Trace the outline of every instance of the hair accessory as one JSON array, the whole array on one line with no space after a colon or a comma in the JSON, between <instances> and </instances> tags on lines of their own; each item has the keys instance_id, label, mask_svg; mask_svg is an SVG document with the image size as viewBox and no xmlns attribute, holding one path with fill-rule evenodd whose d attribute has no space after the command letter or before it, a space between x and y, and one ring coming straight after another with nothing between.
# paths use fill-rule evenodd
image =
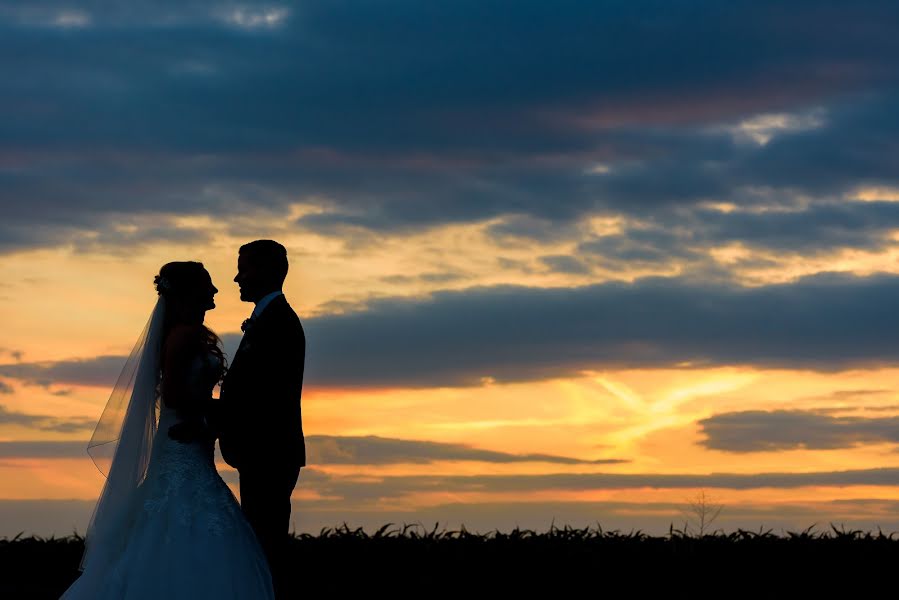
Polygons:
<instances>
[{"instance_id":1,"label":"hair accessory","mask_svg":"<svg viewBox=\"0 0 899 600\"><path fill-rule=\"evenodd\" d=\"M158 293L162 294L163 292L172 289L169 282L164 276L156 275L154 281L155 287Z\"/></svg>"}]
</instances>

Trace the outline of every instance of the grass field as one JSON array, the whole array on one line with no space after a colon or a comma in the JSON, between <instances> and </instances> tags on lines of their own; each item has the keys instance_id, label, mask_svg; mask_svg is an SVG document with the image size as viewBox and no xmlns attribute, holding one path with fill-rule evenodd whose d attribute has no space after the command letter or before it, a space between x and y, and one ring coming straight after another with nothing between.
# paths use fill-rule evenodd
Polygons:
<instances>
[{"instance_id":1,"label":"grass field","mask_svg":"<svg viewBox=\"0 0 899 600\"><path fill-rule=\"evenodd\" d=\"M894 535L846 530L836 527L777 535L769 531L742 531L696 536L673 530L666 536L652 537L642 533L554 527L544 533L518 529L510 533L477 534L412 526L387 525L372 533L348 528L326 529L319 534L293 536L290 551L296 598L325 597L459 597L638 598L898 598L899 541ZM83 538L77 535L61 538L20 537L0 540L0 599L56 599L78 575L77 567L83 550Z\"/></svg>"}]
</instances>

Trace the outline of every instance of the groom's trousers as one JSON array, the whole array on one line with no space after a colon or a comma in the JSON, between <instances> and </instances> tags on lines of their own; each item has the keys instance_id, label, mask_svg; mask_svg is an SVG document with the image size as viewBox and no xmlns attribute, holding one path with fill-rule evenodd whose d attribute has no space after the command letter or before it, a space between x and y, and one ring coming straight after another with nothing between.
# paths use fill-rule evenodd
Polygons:
<instances>
[{"instance_id":1,"label":"groom's trousers","mask_svg":"<svg viewBox=\"0 0 899 600\"><path fill-rule=\"evenodd\" d=\"M274 467L239 470L241 504L242 510L253 529L268 559L275 589L276 597L286 597L289 586L285 579L286 574L290 572L285 566L291 507L290 497L299 477L300 467L275 469Z\"/></svg>"}]
</instances>

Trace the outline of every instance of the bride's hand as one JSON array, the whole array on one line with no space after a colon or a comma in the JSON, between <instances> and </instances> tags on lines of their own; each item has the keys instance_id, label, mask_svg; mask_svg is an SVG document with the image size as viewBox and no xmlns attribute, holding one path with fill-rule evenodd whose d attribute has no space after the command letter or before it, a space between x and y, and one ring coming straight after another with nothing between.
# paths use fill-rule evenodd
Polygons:
<instances>
[{"instance_id":1,"label":"bride's hand","mask_svg":"<svg viewBox=\"0 0 899 600\"><path fill-rule=\"evenodd\" d=\"M168 428L168 436L174 440L183 443L188 443L208 437L209 433L202 423L195 421L189 421L174 424Z\"/></svg>"}]
</instances>

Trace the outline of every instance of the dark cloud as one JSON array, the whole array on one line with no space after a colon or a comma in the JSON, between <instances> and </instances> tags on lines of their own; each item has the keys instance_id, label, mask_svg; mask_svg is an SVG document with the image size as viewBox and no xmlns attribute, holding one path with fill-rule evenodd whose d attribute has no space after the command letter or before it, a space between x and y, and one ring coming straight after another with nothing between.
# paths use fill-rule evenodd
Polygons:
<instances>
[{"instance_id":1,"label":"dark cloud","mask_svg":"<svg viewBox=\"0 0 899 600\"><path fill-rule=\"evenodd\" d=\"M782 206L761 211L741 210L722 211L698 208L666 214L661 213L626 227L619 233L589 237L577 245L578 256L607 268L625 270L641 267L665 266L679 261L692 265L709 265L709 249L734 243L783 255L796 253L810 255L836 252L843 249L882 250L895 244L892 235L899 226L899 203L882 201L822 201L811 205L790 207ZM777 267L775 262L767 263L754 257L738 266Z\"/></svg>"},{"instance_id":2,"label":"dark cloud","mask_svg":"<svg viewBox=\"0 0 899 600\"><path fill-rule=\"evenodd\" d=\"M809 486L841 486L852 485L895 486L899 480L899 469L872 469L840 472L683 475L629 474L610 474L602 473L578 474L467 476L413 476L384 478L381 482L345 481L331 481L323 486L327 492L337 494L350 500L384 498L436 489L458 492L528 492L536 490L558 490L575 491L641 488L676 489L699 488L744 490L770 487L786 489Z\"/></svg>"},{"instance_id":3,"label":"dark cloud","mask_svg":"<svg viewBox=\"0 0 899 600\"><path fill-rule=\"evenodd\" d=\"M708 200L722 201L758 186L836 195L859 184L895 182L897 38L889 25L898 17L895 2L797 2L787 14L778 2L702 2L688 6L643 1L624 5L567 0L552 3L468 0L440 5L409 0L340 2L315 0L298 5L140 2L121 10L96 2L0 2L0 56L10 56L0 88L0 107L7 117L0 126L0 250L68 243L90 251L141 242L134 232L114 235L98 246L91 241L121 220L167 213L233 215L250 208L276 211L297 200L327 198L322 214L304 216L297 226L345 236L348 230L405 231L448 223L517 215L558 226L600 209L643 213ZM761 113L813 110L825 115L818 130L777 132L765 146L740 143L726 127ZM176 240L203 234L167 226L141 235ZM611 167L604 175L588 173L598 163Z\"/></svg>"},{"instance_id":4,"label":"dark cloud","mask_svg":"<svg viewBox=\"0 0 899 600\"><path fill-rule=\"evenodd\" d=\"M382 282L393 284L406 284L419 282L430 283L446 283L458 281L465 278L465 274L450 272L429 272L416 275L399 275L401 274L386 276L381 278Z\"/></svg>"},{"instance_id":5,"label":"dark cloud","mask_svg":"<svg viewBox=\"0 0 899 600\"><path fill-rule=\"evenodd\" d=\"M856 185L897 185L899 117L893 109L899 96L895 72L890 85L865 94L847 95L829 107L824 126L773 138L761 151L748 154L732 166L733 176L737 180L762 182L773 188L800 190L810 195L827 195L849 191ZM899 48L894 44L890 52L893 57L899 56Z\"/></svg>"},{"instance_id":6,"label":"dark cloud","mask_svg":"<svg viewBox=\"0 0 899 600\"><path fill-rule=\"evenodd\" d=\"M311 466L303 469L300 480L304 488L327 498L339 498L349 507L365 506L381 500L393 500L420 493L438 491L449 493L495 493L526 494L541 491L567 491L572 492L644 488L677 490L710 489L747 490L765 488L790 489L809 486L832 487L860 485L882 487L895 487L899 481L899 469L893 468L824 472L796 473L761 473L747 474L715 473L702 475L668 474L561 473L526 475L422 475L400 476L332 475ZM234 479L236 472L230 470L222 474L227 479Z\"/></svg>"},{"instance_id":7,"label":"dark cloud","mask_svg":"<svg viewBox=\"0 0 899 600\"><path fill-rule=\"evenodd\" d=\"M751 246L758 246L781 252L810 252L843 248L876 249L892 243L889 235L899 227L899 203L889 202L851 202L846 203L817 205L801 210L764 212L760 213L699 211L696 215L697 222L696 241L711 242L743 242Z\"/></svg>"},{"instance_id":8,"label":"dark cloud","mask_svg":"<svg viewBox=\"0 0 899 600\"><path fill-rule=\"evenodd\" d=\"M28 414L11 410L0 404L0 425L15 425L29 428L62 433L71 433L92 430L96 424L96 420L87 418L67 418L63 419L51 416Z\"/></svg>"},{"instance_id":9,"label":"dark cloud","mask_svg":"<svg viewBox=\"0 0 899 600\"><path fill-rule=\"evenodd\" d=\"M532 215L514 214L502 217L499 221L488 226L486 232L496 243L503 244L510 242L517 242L522 239L547 243L564 241L578 237L579 233L576 223L567 223L561 218L551 218L554 216L545 214L540 217L536 217ZM554 215L558 217L563 215Z\"/></svg>"},{"instance_id":10,"label":"dark cloud","mask_svg":"<svg viewBox=\"0 0 899 600\"><path fill-rule=\"evenodd\" d=\"M30 384L46 386L53 385L81 385L101 387L112 387L124 364L126 357L122 356L101 356L94 358L74 359L70 360L29 363L0 364L0 375L10 378L21 380Z\"/></svg>"},{"instance_id":11,"label":"dark cloud","mask_svg":"<svg viewBox=\"0 0 899 600\"><path fill-rule=\"evenodd\" d=\"M615 282L572 288L485 287L436 292L425 298L380 298L369 301L364 309L304 319L307 338L306 386L419 387L480 385L487 376L498 381L522 381L571 376L588 369L731 365L826 370L896 364L899 354L891 333L899 327L899 278L886 275L866 277L826 274L778 285L741 287L726 283L701 283L679 279L649 278L630 283ZM48 363L21 363L0 365L0 375L39 384L112 386L125 357L105 357ZM223 334L224 345L231 356L239 343L240 334Z\"/></svg>"},{"instance_id":12,"label":"dark cloud","mask_svg":"<svg viewBox=\"0 0 899 600\"><path fill-rule=\"evenodd\" d=\"M163 241L173 243L191 243L196 244L210 241L212 237L209 233L198 228L184 227L173 224L148 225L145 223L131 224L118 220L113 223L100 224L94 231L82 231L70 237L69 241L75 251L82 252L107 252L112 251L130 255L144 245L149 243Z\"/></svg>"},{"instance_id":13,"label":"dark cloud","mask_svg":"<svg viewBox=\"0 0 899 600\"><path fill-rule=\"evenodd\" d=\"M899 87L895 75L891 83L866 95L849 95L820 102L828 108L820 121L803 129L775 128L766 144L739 143L740 130L746 123L734 122L730 129L699 132L691 128L680 128L678 145L660 142L656 151L644 150L642 160L618 166L613 160L609 173L593 178L590 191L601 200L596 205L639 216L649 213L667 216L665 212L706 202L729 202L746 209L802 207L810 201L831 204L863 186L898 186L896 153L899 122L892 108L899 98ZM823 219L846 219L847 215L828 213L826 207L819 217ZM706 139L718 140L718 148L710 145ZM742 218L747 213L735 213L730 219ZM899 56L899 49L893 49L894 56Z\"/></svg>"},{"instance_id":14,"label":"dark cloud","mask_svg":"<svg viewBox=\"0 0 899 600\"><path fill-rule=\"evenodd\" d=\"M549 255L540 257L541 262L552 271L560 273L579 275L589 274L591 270L590 266L586 264L582 261L575 257L567 255Z\"/></svg>"},{"instance_id":15,"label":"dark cloud","mask_svg":"<svg viewBox=\"0 0 899 600\"><path fill-rule=\"evenodd\" d=\"M11 394L14 392L14 388L9 384L1 380L0 381L0 394Z\"/></svg>"},{"instance_id":16,"label":"dark cloud","mask_svg":"<svg viewBox=\"0 0 899 600\"><path fill-rule=\"evenodd\" d=\"M706 448L731 452L781 451L799 449L810 449L815 450L849 448L864 444L899 443L899 417L870 418L850 416L836 416L816 411L788 410L772 411L744 411L718 414L699 422L702 433L707 437L701 442Z\"/></svg>"},{"instance_id":17,"label":"dark cloud","mask_svg":"<svg viewBox=\"0 0 899 600\"><path fill-rule=\"evenodd\" d=\"M635 267L660 266L679 259L705 260L705 256L690 248L695 244L693 231L686 232L668 229L661 225L629 228L626 232L595 237L579 244L577 250L580 255L597 259L603 267L621 270L631 269Z\"/></svg>"},{"instance_id":18,"label":"dark cloud","mask_svg":"<svg viewBox=\"0 0 899 600\"><path fill-rule=\"evenodd\" d=\"M374 436L360 437L316 436L306 436L310 455L309 464L383 464L406 463L429 463L437 461L474 461L496 463L531 462L543 462L559 464L605 464L627 462L619 459L589 460L542 454L515 454L477 449L466 445L386 438Z\"/></svg>"},{"instance_id":19,"label":"dark cloud","mask_svg":"<svg viewBox=\"0 0 899 600\"><path fill-rule=\"evenodd\" d=\"M587 460L562 456L542 454L517 454L479 449L467 445L367 436L363 437L343 436L311 435L306 437L309 463L316 465L350 465L426 464L441 461L472 461L501 464L525 462L538 462L568 465L588 465L619 464L627 461L616 459ZM87 442L29 441L0 441L0 458L77 458L86 457ZM40 420L48 417L33 417L19 421L10 420L22 415L10 417L10 413L0 407L0 424L10 422L42 428ZM84 419L84 424L93 428L95 421ZM57 428L53 431L71 431Z\"/></svg>"},{"instance_id":20,"label":"dark cloud","mask_svg":"<svg viewBox=\"0 0 899 600\"><path fill-rule=\"evenodd\" d=\"M43 117L68 127L39 130L34 119L7 126L26 140L81 135L88 141L122 140L115 127L122 125L141 147L285 147L298 138L313 148L335 144L345 148L389 150L396 147L439 148L465 147L489 150L566 150L587 145L573 125L559 132L543 124L535 108L562 116L585 115L628 122L702 119L709 111L740 116L750 107L771 109L789 101L884 79L894 72L885 51L896 48L890 30L875 26L896 15L888 3L851 6L832 2L829 14L809 27L806 10L827 11L817 4L797 6L795 16L786 17L775 3L733 2L726 11L713 2L702 2L702 19L691 9L639 3L628 9L568 0L550 8L533 1L519 3L512 12L504 2L468 0L444 6L426 6L412 1L336 3L318 0L293 8L283 28L253 36L207 18L220 10L221 3L192 3L189 11L145 2L141 19L102 7L79 6L94 26L74 31L50 31L21 24L5 28L5 49L18 51L23 68L43 67L28 84L9 82L11 106L50 87L66 95L45 108ZM850 19L859 29L830 38L820 34ZM128 53L112 53L125 40L131 40ZM658 110L662 100L677 108L670 114ZM838 64L845 68L822 75L824 68ZM171 98L170 105L152 104L158 98Z\"/></svg>"},{"instance_id":21,"label":"dark cloud","mask_svg":"<svg viewBox=\"0 0 899 600\"><path fill-rule=\"evenodd\" d=\"M425 386L478 384L485 376L504 381L572 375L583 369L671 366L688 362L698 366L740 364L785 368L833 369L892 363L899 359L890 333L899 316L894 308L899 300L899 280L890 276L863 278L827 274L787 284L745 288L721 284L701 284L672 279L642 279L633 284L609 283L577 288L544 289L509 286L438 292L425 299L374 299L365 311L320 317L307 321L307 381L312 385L384 385Z\"/></svg>"},{"instance_id":22,"label":"dark cloud","mask_svg":"<svg viewBox=\"0 0 899 600\"><path fill-rule=\"evenodd\" d=\"M0 459L55 459L88 458L87 449L87 441L2 441L0 445Z\"/></svg>"}]
</instances>

